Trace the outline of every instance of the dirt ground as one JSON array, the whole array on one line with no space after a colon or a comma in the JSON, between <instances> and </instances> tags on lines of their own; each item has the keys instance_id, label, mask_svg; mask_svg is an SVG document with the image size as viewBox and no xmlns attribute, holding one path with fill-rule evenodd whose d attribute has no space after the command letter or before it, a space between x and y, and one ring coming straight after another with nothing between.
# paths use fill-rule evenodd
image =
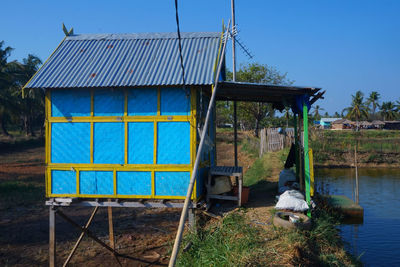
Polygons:
<instances>
[{"instance_id":1,"label":"dirt ground","mask_svg":"<svg viewBox=\"0 0 400 267\"><path fill-rule=\"evenodd\" d=\"M44 204L45 200L44 189L44 148L41 144L34 147L14 149L10 151L0 151L0 266L48 266L48 208ZM170 250L179 223L180 209L140 209L114 208L113 212L116 247L119 253L127 256L118 258L123 266L164 266L168 264ZM251 191L248 207L248 215L251 221L260 225L268 225L270 211L274 204L274 193L278 174L276 170L260 187L261 190ZM105 249L87 237L85 237L79 247L71 261L69 266L118 266L115 258ZM80 233L72 226L56 215L57 264L62 264L68 255ZM93 232L103 241L108 243L108 231L107 208L100 208L89 229ZM217 148L218 165L233 165L233 146L229 134L223 142L219 142ZM81 225L85 224L92 210L88 208L78 208L71 207L61 210ZM244 167L245 172L255 160L239 150L239 164Z\"/></svg>"},{"instance_id":2,"label":"dirt ground","mask_svg":"<svg viewBox=\"0 0 400 267\"><path fill-rule=\"evenodd\" d=\"M0 202L0 266L48 266L48 209L44 204L45 200L44 191L44 148L40 146L31 148L15 150L7 152L0 152L0 187L1 191ZM180 210L176 209L141 209L113 208L114 227L116 238L116 247L119 253L128 256L119 258L123 266L166 266L168 262L168 257L170 245L174 238L179 220ZM97 243L85 237L71 261L70 266L113 266L118 264L111 254ZM60 217L56 215L57 264L61 264L65 260L78 237L80 232ZM100 208L95 217L89 229L108 244L108 231L107 208ZM79 224L84 225L89 217L92 210L88 208L81 208L69 207L62 210L64 212Z\"/></svg>"}]
</instances>

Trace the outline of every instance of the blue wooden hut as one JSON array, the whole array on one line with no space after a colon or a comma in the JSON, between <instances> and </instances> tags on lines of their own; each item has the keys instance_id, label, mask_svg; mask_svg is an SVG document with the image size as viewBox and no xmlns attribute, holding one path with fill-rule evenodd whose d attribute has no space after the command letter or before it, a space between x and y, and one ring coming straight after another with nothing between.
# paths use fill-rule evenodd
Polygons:
<instances>
[{"instance_id":1,"label":"blue wooden hut","mask_svg":"<svg viewBox=\"0 0 400 267\"><path fill-rule=\"evenodd\" d=\"M27 84L24 88L39 88L46 91L46 197L89 198L97 198L184 199L195 160L199 133L207 110L221 47L221 33L206 33L185 33L181 34L186 82L185 87L182 82L182 74L179 57L177 33L109 34L83 34L66 36L40 69ZM204 183L207 168L215 164L215 126L212 118L208 134L210 144L201 157L200 169L197 175L192 200L198 200L204 194Z\"/></svg>"}]
</instances>

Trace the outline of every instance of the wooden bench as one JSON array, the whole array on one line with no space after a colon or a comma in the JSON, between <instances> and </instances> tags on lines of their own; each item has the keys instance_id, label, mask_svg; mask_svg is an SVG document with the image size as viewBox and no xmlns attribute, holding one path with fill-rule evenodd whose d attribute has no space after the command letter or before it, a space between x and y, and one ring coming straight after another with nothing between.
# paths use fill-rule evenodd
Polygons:
<instances>
[{"instance_id":1,"label":"wooden bench","mask_svg":"<svg viewBox=\"0 0 400 267\"><path fill-rule=\"evenodd\" d=\"M206 184L207 190L207 204L211 198L216 199L228 200L237 201L240 208L241 204L242 189L243 183L243 168L241 167L229 166L213 166L215 167L211 167L209 171L207 185ZM209 194L211 187L211 181L212 176L216 176L214 175L232 176L236 178L236 186L238 186L238 194L237 196L233 196L217 195Z\"/></svg>"}]
</instances>

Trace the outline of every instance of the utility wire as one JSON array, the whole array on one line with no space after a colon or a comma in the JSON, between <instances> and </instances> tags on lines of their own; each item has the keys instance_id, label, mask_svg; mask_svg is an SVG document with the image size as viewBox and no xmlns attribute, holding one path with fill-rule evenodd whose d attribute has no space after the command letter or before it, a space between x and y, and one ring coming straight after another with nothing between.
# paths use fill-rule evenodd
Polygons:
<instances>
[{"instance_id":1,"label":"utility wire","mask_svg":"<svg viewBox=\"0 0 400 267\"><path fill-rule=\"evenodd\" d=\"M186 84L185 79L185 71L183 62L182 47L181 42L181 38L179 22L178 5L178 4L177 0L175 0L175 5L176 17L177 31L179 47L180 60L182 72L182 78L184 89Z\"/></svg>"}]
</instances>

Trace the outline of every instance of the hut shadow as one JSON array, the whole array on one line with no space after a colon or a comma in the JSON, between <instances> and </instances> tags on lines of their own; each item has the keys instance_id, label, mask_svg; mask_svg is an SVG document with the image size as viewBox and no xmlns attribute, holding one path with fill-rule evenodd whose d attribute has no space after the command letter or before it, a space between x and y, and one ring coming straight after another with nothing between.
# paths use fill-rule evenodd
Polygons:
<instances>
[{"instance_id":1,"label":"hut shadow","mask_svg":"<svg viewBox=\"0 0 400 267\"><path fill-rule=\"evenodd\" d=\"M276 200L275 202L275 197L278 193L277 192L278 186L278 182L274 182L266 180L262 180L251 186L250 187L249 202L244 206L248 208L266 207L275 206Z\"/></svg>"}]
</instances>

